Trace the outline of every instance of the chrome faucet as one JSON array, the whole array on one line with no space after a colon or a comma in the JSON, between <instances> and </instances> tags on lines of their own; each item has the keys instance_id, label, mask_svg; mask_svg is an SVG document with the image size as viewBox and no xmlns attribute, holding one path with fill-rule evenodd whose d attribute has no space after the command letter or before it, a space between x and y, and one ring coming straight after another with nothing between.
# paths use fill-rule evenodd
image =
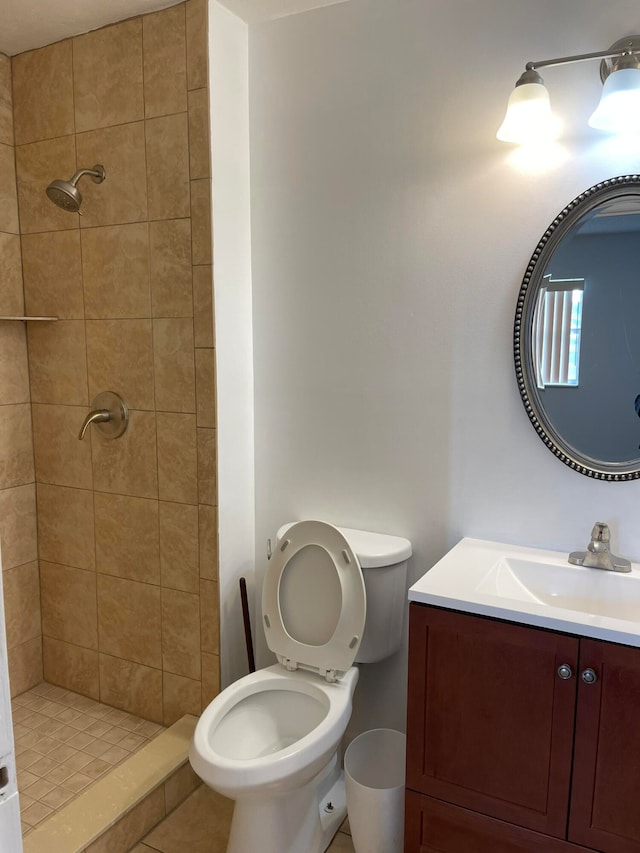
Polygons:
<instances>
[{"instance_id":1,"label":"chrome faucet","mask_svg":"<svg viewBox=\"0 0 640 853\"><path fill-rule=\"evenodd\" d=\"M629 560L615 555L610 551L610 531L607 523L596 522L592 530L591 539L586 551L580 551L572 552L568 558L570 564L616 572L631 572L631 564Z\"/></svg>"}]
</instances>

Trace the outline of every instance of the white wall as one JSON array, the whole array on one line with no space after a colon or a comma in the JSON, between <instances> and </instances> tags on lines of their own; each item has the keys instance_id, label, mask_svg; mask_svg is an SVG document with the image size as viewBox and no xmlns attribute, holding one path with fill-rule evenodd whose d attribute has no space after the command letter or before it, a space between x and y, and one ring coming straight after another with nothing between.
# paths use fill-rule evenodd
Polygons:
<instances>
[{"instance_id":1,"label":"white wall","mask_svg":"<svg viewBox=\"0 0 640 853\"><path fill-rule=\"evenodd\" d=\"M253 355L251 305L249 122L248 97L248 26L215 1L209 3L211 122L212 143L214 280L216 340L219 522L219 582L221 630L221 678L223 687L247 672L238 586L238 578L243 575L253 587L254 550L253 375Z\"/></svg>"},{"instance_id":2,"label":"white wall","mask_svg":"<svg viewBox=\"0 0 640 853\"><path fill-rule=\"evenodd\" d=\"M253 27L250 31L250 85L255 386L257 556L264 562L264 542L283 521L307 517L407 536L414 544L412 578L420 575L464 534L566 550L585 546L595 519L609 521L619 553L640 559L640 483L605 484L577 475L553 457L530 426L513 377L512 332L517 293L531 253L554 215L583 189L609 176L640 170L640 144L619 154L585 123L600 93L597 62L548 70L545 75L555 107L567 124L563 163L531 172L514 162L510 148L494 140L511 90L526 61L605 48L624 35L640 32L640 5L634 0L422 0L352 0L348 3ZM402 654L385 664L365 668L357 692L353 726L404 725L405 672Z\"/></svg>"}]
</instances>

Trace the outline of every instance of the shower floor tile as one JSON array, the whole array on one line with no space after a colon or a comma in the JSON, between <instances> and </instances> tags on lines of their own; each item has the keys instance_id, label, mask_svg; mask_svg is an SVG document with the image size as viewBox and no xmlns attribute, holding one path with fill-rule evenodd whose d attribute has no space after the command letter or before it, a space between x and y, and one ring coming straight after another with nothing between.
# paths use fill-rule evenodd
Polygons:
<instances>
[{"instance_id":1,"label":"shower floor tile","mask_svg":"<svg viewBox=\"0 0 640 853\"><path fill-rule=\"evenodd\" d=\"M71 801L76 796L154 738L164 727L59 687L44 682L12 699L15 746L23 835L27 835L35 827Z\"/></svg>"}]
</instances>

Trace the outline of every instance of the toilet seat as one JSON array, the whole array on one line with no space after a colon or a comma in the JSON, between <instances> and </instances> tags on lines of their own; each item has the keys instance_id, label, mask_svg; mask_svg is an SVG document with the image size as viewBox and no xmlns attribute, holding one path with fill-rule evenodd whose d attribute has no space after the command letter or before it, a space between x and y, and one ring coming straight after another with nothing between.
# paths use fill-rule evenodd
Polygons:
<instances>
[{"instance_id":1,"label":"toilet seat","mask_svg":"<svg viewBox=\"0 0 640 853\"><path fill-rule=\"evenodd\" d=\"M358 559L341 532L335 526L319 521L303 521L290 526L278 543L265 573L262 601L263 621L267 643L280 662L290 670L300 668L318 673L330 682L338 680L352 665L361 642L366 616L366 596L363 576ZM328 624L330 635L322 636L323 631Z\"/></svg>"}]
</instances>

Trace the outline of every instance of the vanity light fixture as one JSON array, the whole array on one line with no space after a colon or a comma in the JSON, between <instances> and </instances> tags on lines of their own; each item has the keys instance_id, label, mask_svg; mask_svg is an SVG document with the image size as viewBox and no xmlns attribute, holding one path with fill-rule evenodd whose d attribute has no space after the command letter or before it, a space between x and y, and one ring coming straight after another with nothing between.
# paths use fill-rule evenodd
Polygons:
<instances>
[{"instance_id":1,"label":"vanity light fixture","mask_svg":"<svg viewBox=\"0 0 640 853\"><path fill-rule=\"evenodd\" d=\"M504 142L527 143L552 139L557 135L558 124L551 110L549 95L538 69L552 66L569 64L600 58L600 75L604 85L599 105L589 119L589 125L600 130L619 133L640 132L640 36L631 36L618 40L608 50L527 63L510 97L505 118L497 133L497 138Z\"/></svg>"}]
</instances>

